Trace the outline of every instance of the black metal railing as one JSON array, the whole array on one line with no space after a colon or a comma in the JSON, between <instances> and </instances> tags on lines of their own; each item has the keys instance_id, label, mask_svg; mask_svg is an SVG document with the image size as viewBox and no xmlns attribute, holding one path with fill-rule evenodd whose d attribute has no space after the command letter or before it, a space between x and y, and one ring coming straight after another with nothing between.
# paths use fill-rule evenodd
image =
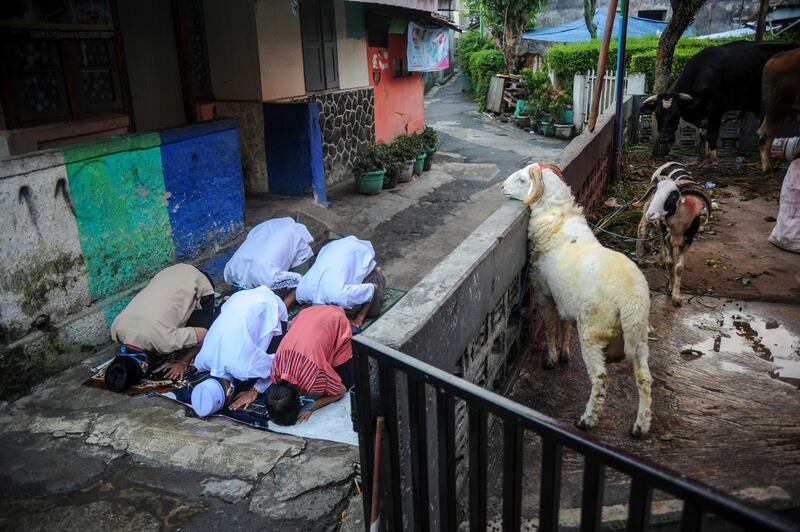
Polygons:
<instances>
[{"instance_id":1,"label":"black metal railing","mask_svg":"<svg viewBox=\"0 0 800 532\"><path fill-rule=\"evenodd\" d=\"M734 498L664 467L602 442L585 433L501 396L365 337L356 337L353 341L357 388L356 409L362 470L366 530L370 529L375 421L378 415L385 417L385 474L380 483L388 494L386 507L381 513L389 518L389 529L430 530L432 514L438 521L440 530L458 529L456 501L455 404L456 399L466 401L468 416L468 518L471 531L485 530L487 523L487 420L490 413L503 421L503 459L502 518L504 530L519 530L521 522L523 451L523 435L527 430L538 434L542 443L538 531L556 531L559 523L562 453L567 447L584 457L580 529L584 531L599 530L602 522L603 494L606 467L626 474L631 480L627 529L631 531L646 530L650 519L651 496L655 488L684 501L680 524L681 531L701 530L704 514L731 522L745 530L776 531L798 530L796 525L772 513L757 510ZM427 432L426 389L435 389L436 407L431 409L438 435L435 452L438 494L436 507L431 510ZM403 442L400 436L397 384L405 376L406 382L407 415L403 418ZM403 475L400 468L402 448L410 473L410 505L406 504L407 513L403 516ZM375 384L377 379L379 405L373 405L373 393L367 393Z\"/></svg>"}]
</instances>

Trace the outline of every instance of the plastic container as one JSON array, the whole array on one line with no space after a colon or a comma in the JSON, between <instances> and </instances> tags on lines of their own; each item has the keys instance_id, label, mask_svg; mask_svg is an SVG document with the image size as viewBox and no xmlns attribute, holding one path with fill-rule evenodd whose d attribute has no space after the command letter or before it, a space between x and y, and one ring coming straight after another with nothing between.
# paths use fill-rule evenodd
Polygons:
<instances>
[{"instance_id":1,"label":"plastic container","mask_svg":"<svg viewBox=\"0 0 800 532\"><path fill-rule=\"evenodd\" d=\"M414 164L414 168L413 175L420 176L422 175L425 160L426 158L426 153L422 153L418 155Z\"/></svg>"},{"instance_id":2,"label":"plastic container","mask_svg":"<svg viewBox=\"0 0 800 532\"><path fill-rule=\"evenodd\" d=\"M433 161L433 157L437 150L435 148L434 150L430 150L426 152L426 157L424 161L423 167L423 171L426 172L430 170L432 166Z\"/></svg>"},{"instance_id":3,"label":"plastic container","mask_svg":"<svg viewBox=\"0 0 800 532\"><path fill-rule=\"evenodd\" d=\"M555 128L553 123L551 122L546 121L542 121L541 124L543 136L544 135L548 137L553 137L555 134Z\"/></svg>"},{"instance_id":4,"label":"plastic container","mask_svg":"<svg viewBox=\"0 0 800 532\"><path fill-rule=\"evenodd\" d=\"M416 163L416 159L413 159L406 162L402 169L398 173L398 183L405 183L409 182L413 179L414 171L414 167Z\"/></svg>"},{"instance_id":5,"label":"plastic container","mask_svg":"<svg viewBox=\"0 0 800 532\"><path fill-rule=\"evenodd\" d=\"M800 137L791 137L789 138L776 138L774 139L770 148L770 157L774 159L782 159L787 161L791 161L800 156Z\"/></svg>"},{"instance_id":6,"label":"plastic container","mask_svg":"<svg viewBox=\"0 0 800 532\"><path fill-rule=\"evenodd\" d=\"M380 169L362 174L356 178L358 192L364 194L377 194L382 190L384 183L385 169Z\"/></svg>"},{"instance_id":7,"label":"plastic container","mask_svg":"<svg viewBox=\"0 0 800 532\"><path fill-rule=\"evenodd\" d=\"M387 172L384 177L383 189L392 189L396 187L398 183L398 176L399 172L394 172L392 175Z\"/></svg>"}]
</instances>

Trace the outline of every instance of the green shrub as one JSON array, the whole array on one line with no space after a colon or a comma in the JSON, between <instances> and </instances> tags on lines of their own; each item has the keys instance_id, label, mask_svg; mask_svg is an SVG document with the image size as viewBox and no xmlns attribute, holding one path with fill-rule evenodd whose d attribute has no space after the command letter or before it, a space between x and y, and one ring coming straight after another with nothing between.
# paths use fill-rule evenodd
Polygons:
<instances>
[{"instance_id":1,"label":"green shrub","mask_svg":"<svg viewBox=\"0 0 800 532\"><path fill-rule=\"evenodd\" d=\"M462 74L471 78L471 58L475 53L480 51L495 48L492 39L484 36L478 31L467 31L458 39L458 53L459 61L461 66ZM473 88L473 96L474 94L474 86Z\"/></svg>"},{"instance_id":2,"label":"green shrub","mask_svg":"<svg viewBox=\"0 0 800 532\"><path fill-rule=\"evenodd\" d=\"M438 135L435 129L427 125L419 135L422 142L427 151L431 151L436 149L438 144Z\"/></svg>"},{"instance_id":3,"label":"green shrub","mask_svg":"<svg viewBox=\"0 0 800 532\"><path fill-rule=\"evenodd\" d=\"M657 60L657 50L648 50L650 51L640 52L632 56L629 68L631 72L645 72L648 87L652 87L654 83ZM689 60L703 48L693 48L676 48L673 58L671 82L675 80L685 68Z\"/></svg>"},{"instance_id":4,"label":"green shrub","mask_svg":"<svg viewBox=\"0 0 800 532\"><path fill-rule=\"evenodd\" d=\"M425 151L420 135L402 135L391 143L392 150L398 159L404 163L408 161L416 159L418 155Z\"/></svg>"},{"instance_id":5,"label":"green shrub","mask_svg":"<svg viewBox=\"0 0 800 532\"><path fill-rule=\"evenodd\" d=\"M379 143L377 146L382 160L388 176L394 175L400 171L406 163L406 159L403 158L401 153L396 147L394 143L388 144Z\"/></svg>"},{"instance_id":6,"label":"green shrub","mask_svg":"<svg viewBox=\"0 0 800 532\"><path fill-rule=\"evenodd\" d=\"M571 95L574 75L584 73L588 70L596 69L602 42L599 39L586 42L556 45L547 50L545 60L549 69L553 70L561 81L562 86L566 93ZM626 69L632 72L645 72L648 80L651 84L655 73L654 62L648 63L648 59L640 59L638 63L634 63L634 57L652 53L654 58L658 47L658 37L650 36L629 39L626 44L626 52L625 63ZM683 68L685 61L700 50L708 46L724 44L732 39L716 40L685 37L678 42L675 54L677 63ZM612 70L616 69L617 53L617 41L613 40L610 44L606 70Z\"/></svg>"},{"instance_id":7,"label":"green shrub","mask_svg":"<svg viewBox=\"0 0 800 532\"><path fill-rule=\"evenodd\" d=\"M378 144L371 144L359 149L356 159L353 165L353 175L359 176L365 173L385 168L385 148Z\"/></svg>"},{"instance_id":8,"label":"green shrub","mask_svg":"<svg viewBox=\"0 0 800 532\"><path fill-rule=\"evenodd\" d=\"M494 49L486 49L478 51L471 55L469 62L469 71L474 95L480 111L486 111L486 100L491 78L496 74L502 73L505 69L503 54L500 50Z\"/></svg>"},{"instance_id":9,"label":"green shrub","mask_svg":"<svg viewBox=\"0 0 800 532\"><path fill-rule=\"evenodd\" d=\"M536 119L542 118L545 114L549 112L550 88L550 81L548 75L543 71L534 72L530 69L526 68L521 71L521 80L527 91L528 95L524 109L524 114Z\"/></svg>"}]
</instances>

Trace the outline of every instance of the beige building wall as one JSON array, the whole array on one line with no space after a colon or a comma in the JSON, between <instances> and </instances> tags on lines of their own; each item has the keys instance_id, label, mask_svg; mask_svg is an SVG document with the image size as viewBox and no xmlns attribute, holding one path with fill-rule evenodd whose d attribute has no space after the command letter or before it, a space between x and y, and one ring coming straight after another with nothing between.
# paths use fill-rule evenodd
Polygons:
<instances>
[{"instance_id":1,"label":"beige building wall","mask_svg":"<svg viewBox=\"0 0 800 532\"><path fill-rule=\"evenodd\" d=\"M294 97L305 94L305 87L300 22L299 17L292 13L291 1L257 0L255 6L255 14L260 68L261 96L263 101Z\"/></svg>"},{"instance_id":2,"label":"beige building wall","mask_svg":"<svg viewBox=\"0 0 800 532\"><path fill-rule=\"evenodd\" d=\"M176 40L171 3L160 0L119 0L117 4L124 45L131 94L133 115L137 131L147 131L172 127L186 124Z\"/></svg>"},{"instance_id":3,"label":"beige building wall","mask_svg":"<svg viewBox=\"0 0 800 532\"><path fill-rule=\"evenodd\" d=\"M261 81L255 16L255 0L205 0L204 5L209 62L213 93L216 100L233 101L248 101L253 102L261 100Z\"/></svg>"},{"instance_id":4,"label":"beige building wall","mask_svg":"<svg viewBox=\"0 0 800 532\"><path fill-rule=\"evenodd\" d=\"M367 59L367 46L363 15L363 7L357 4L346 7L344 0L335 0L335 10L340 89L347 89L369 86L369 77ZM357 18L360 23L360 31L348 32L347 23L355 23ZM356 12L360 11L360 17L351 16L349 21L345 9L350 9ZM350 37L354 32L361 36L357 38Z\"/></svg>"}]
</instances>

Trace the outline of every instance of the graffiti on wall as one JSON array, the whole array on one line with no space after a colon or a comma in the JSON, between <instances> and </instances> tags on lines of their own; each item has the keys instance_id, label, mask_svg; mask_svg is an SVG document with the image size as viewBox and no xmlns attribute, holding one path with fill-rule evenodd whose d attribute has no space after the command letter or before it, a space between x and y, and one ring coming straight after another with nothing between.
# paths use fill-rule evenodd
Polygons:
<instances>
[{"instance_id":1,"label":"graffiti on wall","mask_svg":"<svg viewBox=\"0 0 800 532\"><path fill-rule=\"evenodd\" d=\"M1 224L5 248L11 251L0 263L0 283L4 288L0 301L5 309L0 318L0 332L4 331L4 341L12 341L24 335L39 320L57 321L93 303L111 298L143 281L168 264L182 260L191 260L236 238L244 229L244 196L238 132L233 120L221 120L162 132L121 136L99 142L73 146L46 157L57 158L56 166L44 162L38 170L31 162L19 165L27 172L0 176L0 198L10 213ZM102 303L108 324L128 301L117 300L112 304ZM46 158L42 155L31 155L26 161Z\"/></svg>"}]
</instances>

